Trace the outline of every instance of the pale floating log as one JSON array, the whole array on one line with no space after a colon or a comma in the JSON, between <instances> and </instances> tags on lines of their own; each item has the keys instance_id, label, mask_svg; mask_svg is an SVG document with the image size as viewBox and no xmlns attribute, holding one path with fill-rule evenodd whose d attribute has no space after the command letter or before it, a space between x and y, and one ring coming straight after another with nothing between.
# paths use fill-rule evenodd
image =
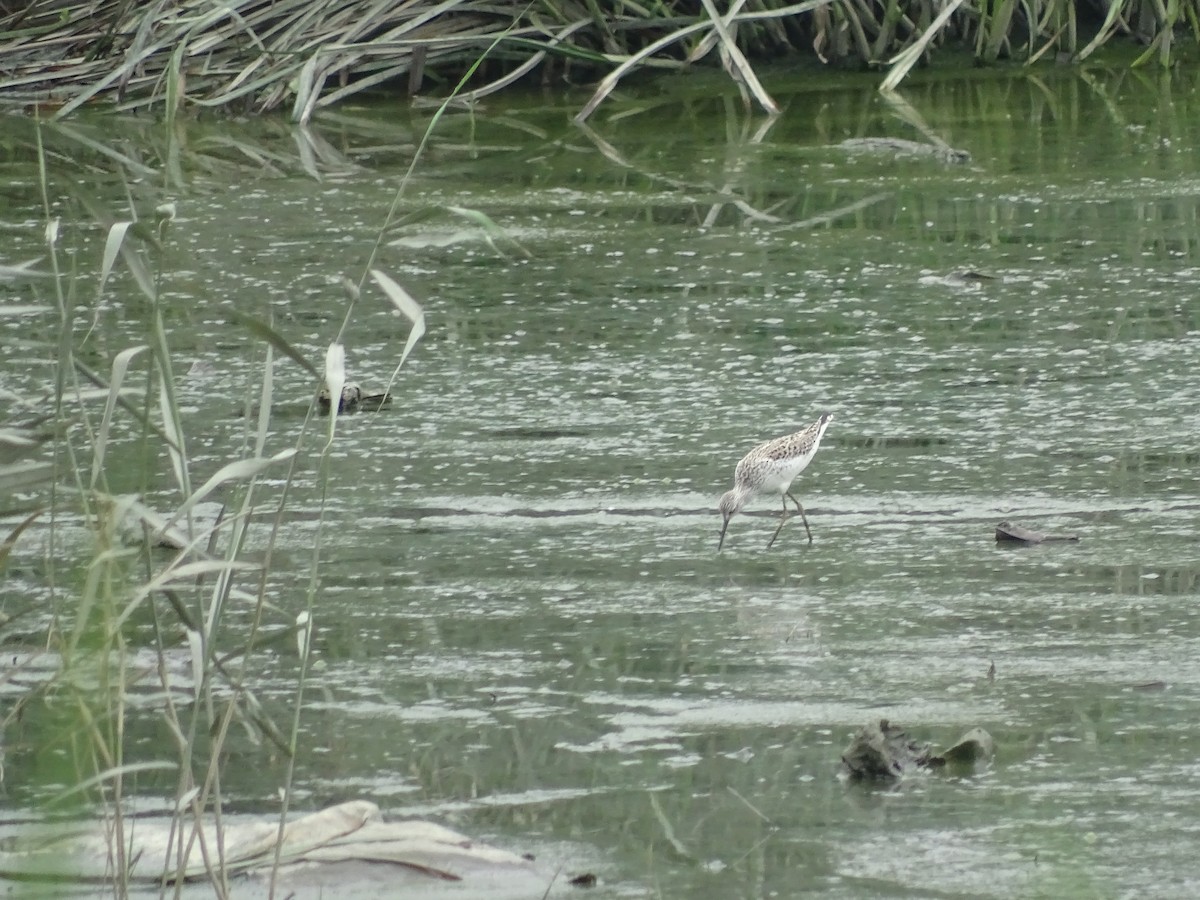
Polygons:
<instances>
[{"instance_id":1,"label":"pale floating log","mask_svg":"<svg viewBox=\"0 0 1200 900\"><path fill-rule=\"evenodd\" d=\"M292 896L329 896L332 887L342 896L373 896L382 878L389 886L389 892L407 879L476 882L493 896L540 896L553 876L537 870L530 858L487 845L442 826L424 821L385 822L375 803L356 799L293 820L280 832L277 815L250 822L224 823L217 842L217 827L209 820L199 829L203 839L195 840L196 825L189 815L172 825L172 819L125 819L124 839L129 882L140 884L182 881L207 881L210 875L199 846L205 845L215 866L217 847L223 847L226 874L246 877L236 895L256 895L273 868L277 846L281 855L280 879ZM111 878L114 860L112 823L101 823L65 834L61 826L25 830L17 843L7 842L0 854L0 878L62 882L99 883Z\"/></svg>"},{"instance_id":2,"label":"pale floating log","mask_svg":"<svg viewBox=\"0 0 1200 900\"><path fill-rule=\"evenodd\" d=\"M976 727L967 732L953 745L941 754L946 763L958 765L972 765L990 760L994 755L994 740L986 730Z\"/></svg>"}]
</instances>

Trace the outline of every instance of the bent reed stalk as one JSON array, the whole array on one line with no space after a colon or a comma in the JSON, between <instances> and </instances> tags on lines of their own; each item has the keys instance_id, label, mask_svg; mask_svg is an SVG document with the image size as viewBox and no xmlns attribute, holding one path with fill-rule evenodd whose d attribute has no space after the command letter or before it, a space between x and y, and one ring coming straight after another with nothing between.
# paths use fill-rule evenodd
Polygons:
<instances>
[{"instance_id":1,"label":"bent reed stalk","mask_svg":"<svg viewBox=\"0 0 1200 900\"><path fill-rule=\"evenodd\" d=\"M1132 64L1171 65L1182 49L1194 55L1200 43L1200 0L1024 0L808 0L798 3L764 0L597 4L583 0L445 0L439 3L382 4L371 0L243 0L140 4L116 0L54 0L31 4L0 0L0 102L57 105L60 117L95 99L129 108L164 107L169 118L182 106L264 111L290 106L294 120L305 122L319 109L373 88L440 95L495 44L497 50L457 98L468 102L535 75L548 84L606 77L578 119L585 119L626 73L648 68L679 69L713 59L728 72L745 98L772 112L775 105L752 70L753 62L801 60L826 65L888 68L882 89L890 89L939 50L959 50L986 64L1000 59L1033 62L1048 56L1081 62L1106 43L1123 40L1144 48Z\"/></svg>"},{"instance_id":2,"label":"bent reed stalk","mask_svg":"<svg viewBox=\"0 0 1200 900\"><path fill-rule=\"evenodd\" d=\"M0 491L23 490L30 513L0 544L0 573L26 540L42 540L53 616L30 656L46 676L15 705L4 721L56 718L49 749L64 750L68 763L56 782L71 785L59 796L102 816L112 837L114 896L127 895L128 789L134 778L174 779L172 838L180 866L162 873L163 887L184 877L185 849L195 844L217 896L229 896L222 845L205 846L201 821L222 822L222 772L231 726L240 722L253 743L288 762L280 788L288 808L313 628L319 626L320 529L312 546L310 577L302 612L289 618L270 602L273 559L301 458L318 457L319 517L324 521L326 497L333 493L327 460L338 434L336 412L325 435L310 427L317 406L312 403L293 446L270 446L275 350L297 361L318 380L318 368L267 323L238 323L264 345L256 416L248 418L245 454L204 466L204 481L188 453L189 435L177 388L181 377L166 314L164 253L178 227L174 205L161 205L150 219L129 218L107 226L94 279L71 246L96 223L60 221L57 170L51 171L41 123L35 124L45 255L36 265L7 266L2 273L10 281L27 281L31 293L46 303L6 306L0 315L51 316L57 321L57 336L35 351L54 361L53 402L18 397L3 438L31 460L0 464ZM106 299L115 270L124 267L146 326L130 347L98 346L78 298ZM258 697L253 677L265 645L297 641L298 668L290 726L279 727ZM162 457L171 488L156 485L155 496L174 495L172 510L158 517L136 495L116 493L113 483L130 490L129 447L137 441L151 458ZM164 739L148 755L126 743L131 690L152 681ZM397 373L424 331L424 311L404 289L372 263L360 275L411 324L407 340L398 352ZM220 494L227 500L215 522L196 517L198 504ZM250 524L269 521L266 549L247 547ZM138 494L149 491L153 464L134 469ZM88 534L85 545L59 537L66 530ZM231 626L225 613L236 603L244 623ZM359 294L352 290L341 329L347 326ZM82 361L99 355L109 360L101 372ZM6 608L0 625L22 615ZM398 204L394 202L379 233L385 232ZM135 524L137 540L122 533Z\"/></svg>"}]
</instances>

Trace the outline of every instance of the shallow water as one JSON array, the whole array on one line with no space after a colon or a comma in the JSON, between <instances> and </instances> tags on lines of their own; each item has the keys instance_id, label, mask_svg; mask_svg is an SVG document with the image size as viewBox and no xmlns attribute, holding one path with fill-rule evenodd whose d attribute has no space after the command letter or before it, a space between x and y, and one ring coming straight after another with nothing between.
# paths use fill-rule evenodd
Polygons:
<instances>
[{"instance_id":1,"label":"shallow water","mask_svg":"<svg viewBox=\"0 0 1200 900\"><path fill-rule=\"evenodd\" d=\"M1196 753L1200 713L1197 430L1200 136L1191 83L1059 71L1050 76L926 81L905 90L906 114L857 81L819 92L778 82L787 112L773 126L672 82L573 130L570 102L509 98L483 112L448 116L403 206L481 209L510 237L490 247L470 220L444 211L393 229L377 263L425 304L430 329L401 373L390 409L340 419L321 540L316 669L308 687L294 806L369 796L393 816L426 815L571 872L597 871L609 896L1185 896L1198 891ZM247 446L241 406L257 393L263 348L228 318L232 308L263 318L318 361L343 316L339 275L357 278L427 117L383 106L339 110L305 136L277 122L192 123L180 172L134 197L180 207L164 262L171 340L182 370L203 359L215 373L181 382L195 484ZM837 777L839 754L858 727L883 717L942 747L978 724L997 738L996 762L973 777L916 776L889 790L849 786ZM777 510L768 498L734 520L718 555L716 503L739 457L758 441L797 429L828 409L836 416L816 459L796 483L815 538L791 521L767 553ZM291 497L268 590L281 628L303 608L320 498L311 456ZM408 329L368 287L345 335L353 378L377 388L394 368ZM95 368L144 337L145 302L121 275L101 305L79 311ZM15 805L33 809L59 786L38 753L62 750L32 710L8 741L6 786ZM221 787L239 811L273 812L284 764L238 738ZM974 157L968 166L843 152L840 140L874 135L919 139L911 117ZM268 453L294 444L313 385L291 361L275 363L277 408ZM297 667L291 640L256 656L254 682L276 720L286 721ZM6 572L6 613L44 595L44 529L24 538ZM52 369L35 345L3 342L0 378L5 389L38 397ZM171 509L169 462L124 432L126 490L137 489L150 458L151 500ZM17 243L6 263L38 254L39 211L17 175L4 228ZM154 135L101 120L77 126L156 165ZM996 545L992 531L1003 518L1081 540L1017 548ZM130 756L160 759L162 736L151 709L131 711ZM117 179L97 177L87 198L122 216ZM9 334L54 335L55 321L2 318ZM80 271L95 271L102 231L78 237ZM174 784L139 783L144 808L163 808ZM308 171L295 146L316 140L323 153ZM992 278L959 284L946 274L977 269ZM265 521L251 531L254 551L269 539ZM238 608L228 626L240 634L250 615ZM80 204L60 185L64 215Z\"/></svg>"}]
</instances>

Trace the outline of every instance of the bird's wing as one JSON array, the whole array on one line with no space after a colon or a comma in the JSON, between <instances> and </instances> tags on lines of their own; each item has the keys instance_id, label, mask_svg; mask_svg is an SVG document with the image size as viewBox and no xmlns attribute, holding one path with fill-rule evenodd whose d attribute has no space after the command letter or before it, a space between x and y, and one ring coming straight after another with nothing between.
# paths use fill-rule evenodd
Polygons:
<instances>
[{"instance_id":1,"label":"bird's wing","mask_svg":"<svg viewBox=\"0 0 1200 900\"><path fill-rule=\"evenodd\" d=\"M781 437L763 444L759 449L760 456L776 461L797 456L812 442L811 429L807 429L801 432Z\"/></svg>"}]
</instances>

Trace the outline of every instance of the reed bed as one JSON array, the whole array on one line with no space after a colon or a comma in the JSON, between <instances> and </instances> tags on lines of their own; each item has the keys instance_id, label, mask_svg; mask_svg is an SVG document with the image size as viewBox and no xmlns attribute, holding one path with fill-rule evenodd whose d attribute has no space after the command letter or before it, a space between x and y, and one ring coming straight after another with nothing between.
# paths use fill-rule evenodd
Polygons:
<instances>
[{"instance_id":1,"label":"reed bed","mask_svg":"<svg viewBox=\"0 0 1200 900\"><path fill-rule=\"evenodd\" d=\"M317 594L327 496L333 491L328 459L339 441L337 404L319 429L313 403L294 442L281 447L272 432L275 358L286 355L312 377L313 398L322 386L338 397L346 378L342 338L360 301L387 304L411 324L388 389L425 331L423 308L374 261L409 179L402 179L358 281L346 279L341 327L329 336L325 360L309 359L266 321L238 319L261 349L261 380L254 392L257 411L247 418L245 446L217 465L196 466L187 449L193 441L179 402L180 366L163 294L167 253L180 226L173 203L138 218L132 198L127 219L96 210L96 221L59 217L65 187L85 169L46 146L58 126L34 121L44 255L38 260L0 266L0 281L26 289L36 302L1 305L0 321L57 322L27 341L31 355L55 360L49 397L2 392L11 417L0 431L0 508L11 523L0 537L0 576L18 551L40 546L45 569L42 593L11 591L0 617L8 641L15 623L38 621L37 629L11 644L3 680L24 689L0 719L0 727L32 722L49 754L67 758L54 783L67 786L50 804L57 813L73 805L102 819L111 836L112 896L127 896L130 796L164 789L178 846L198 840L203 824L221 821L225 804L221 779L233 735L244 734L258 752L285 760L279 828L288 814L314 630L324 621ZM268 599L278 572L273 560L298 471L305 462L315 462L320 496L304 601L286 612ZM108 298L121 272L145 315L145 330L128 346L108 347L78 317L87 297ZM258 699L263 650L280 646L297 662L293 698L285 717ZM141 442L169 474L169 486L154 491L161 514L129 491L131 442ZM147 758L126 741L131 708L155 708L162 736ZM231 896L222 846L204 848L204 863L216 896ZM74 255L100 227L105 237L93 270ZM265 548L248 549L251 527L268 532ZM137 161L111 154L126 176L141 172ZM140 470L140 491L148 492L152 464ZM161 873L164 886L183 878L181 869ZM204 504L221 506L217 515L198 515Z\"/></svg>"},{"instance_id":2,"label":"reed bed","mask_svg":"<svg viewBox=\"0 0 1200 900\"><path fill-rule=\"evenodd\" d=\"M0 281L20 286L25 302L0 307L6 321L47 317L59 325L29 338L40 355L58 360L48 397L24 398L0 432L0 493L32 498L0 537L0 575L17 547L44 540L49 603L10 590L3 612L18 630L53 607L53 626L30 651L61 661L44 692L25 695L6 709L5 720L51 736L48 753L70 744L77 770L49 773L47 780L72 786L63 794L95 801L118 832L126 823L130 796L146 797L151 777L164 787L185 841L202 819L223 814L223 755L243 731L263 747L259 753L294 760L309 673L310 636L326 615L314 590L320 565L320 533L313 535L310 588L285 611L268 601L276 535L266 553L246 550L247 529L254 523L279 529L289 501L294 463L305 456L319 465L322 490L328 488L325 461L338 436L336 416L284 447L268 437L275 357L286 356L335 395L344 376L340 333L331 333L325 360L307 358L266 322L243 322L259 344L262 378L255 391L260 414L248 421L246 449L213 466L196 466L174 386L182 373L163 314L164 254L187 221L168 205L156 209L138 187L161 178L147 177L146 158L171 159L173 152L153 142L177 140L172 131L130 116L134 139L124 129L100 143L63 124L14 119L36 145L37 170L24 179L41 190L44 252L39 260L0 265ZM739 214L750 208L771 209L777 229L819 228L836 218L843 227L878 229L880 222L909 225L914 239L939 240L926 226L941 199L920 184L899 197L865 198L838 186L761 182L728 206ZM190 537L175 551L152 545L158 526L144 519L145 509L113 485L122 478L118 453L132 434L161 449L172 479L171 504L161 512ZM1162 209L1133 193L1129 253L1163 246L1192 260L1200 255L1188 226L1197 218L1188 197ZM346 290L345 319L363 302L388 302L412 324L404 345L395 347L397 374L425 328L421 308L377 265L373 255ZM145 301L145 332L128 345L99 346L83 312L88 298L108 297L119 274L132 276L120 297ZM108 184L114 168L149 217L98 215L95 221L60 221L61 200L85 176ZM1004 241L1017 201L1006 197L991 206L956 206L951 247ZM150 753L126 743L126 725L139 680L177 681L161 695L162 742ZM294 697L285 717L275 704L259 703L258 665L268 646L281 647L296 664ZM1052 107L1071 129L1089 133L1074 87L1057 94L1031 77L1017 82L1032 121ZM999 158L1015 135L1032 142L1052 140L1039 131L1024 133L996 117L979 134L981 155ZM1171 132L1196 92L1184 91L1169 105L1148 79L1129 75L1124 90L1143 89L1146 104L1162 107ZM399 146L413 140L408 125L365 117L358 125L371 142ZM1085 204L1076 220L1048 219L1041 229L1047 237L1078 235L1107 209ZM273 143L253 144L243 136L241 157L302 170L308 147L286 162ZM438 743L418 765L470 780L470 770L440 760L453 745ZM556 734L524 727L519 736L533 758L553 750ZM202 524L193 513L218 487L229 499L222 517ZM63 544L64 523L86 522L91 554ZM933 83L919 88L947 104L964 103L965 86ZM190 170L233 164L185 141ZM692 138L656 109L663 130L681 151ZM214 894L229 897L219 849L211 856ZM77 255L80 232L105 234L96 254ZM630 178L654 181L660 173L623 160ZM406 186L402 182L378 234L384 240ZM133 518L141 527L136 542L118 535L120 522ZM729 102L727 134L736 134L746 116ZM128 625L151 620L154 638L147 646ZM829 152L776 143L774 153ZM714 213L699 205L687 213L695 223ZM127 893L116 861L113 896ZM440 117L433 115L419 145L424 148ZM327 163L336 171L350 163L332 156ZM712 192L685 185L685 193L706 197ZM129 156L128 145L149 148L143 156ZM16 679L16 662L8 663L4 678ZM1093 89L1114 91L1122 85L1109 82ZM544 816L563 818L559 807Z\"/></svg>"},{"instance_id":3,"label":"reed bed","mask_svg":"<svg viewBox=\"0 0 1200 900\"><path fill-rule=\"evenodd\" d=\"M1084 60L1103 45L1123 40L1140 48L1131 65L1171 65L1184 49L1193 56L1200 41L1200 0L1078 0L807 0L795 4L772 0L671 0L601 4L588 0L447 0L404 4L379 0L246 0L131 3L126 0L45 0L31 3L0 2L0 98L12 103L58 104L60 117L95 99L113 102L124 108L164 107L170 115L183 106L263 111L289 107L294 120L305 123L316 110L371 89L445 97L464 72L476 65L472 81L456 100L468 103L522 81L562 84L603 78L576 118L586 119L626 74L650 68L676 70L699 64L718 64L728 72L744 96L769 112L776 108L751 63L798 59L836 67L874 67L884 72L880 87L888 91L938 50L966 51L974 61Z\"/></svg>"}]
</instances>

